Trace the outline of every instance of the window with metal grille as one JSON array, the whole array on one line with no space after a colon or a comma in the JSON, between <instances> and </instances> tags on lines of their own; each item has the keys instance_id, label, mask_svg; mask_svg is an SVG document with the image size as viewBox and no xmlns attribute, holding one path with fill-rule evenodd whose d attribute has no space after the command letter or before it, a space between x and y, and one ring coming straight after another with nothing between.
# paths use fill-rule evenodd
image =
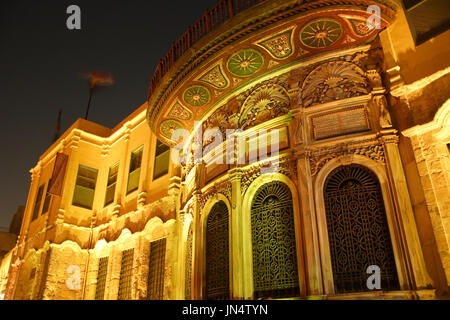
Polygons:
<instances>
[{"instance_id":1,"label":"window with metal grille","mask_svg":"<svg viewBox=\"0 0 450 320\"><path fill-rule=\"evenodd\" d=\"M294 213L291 193L288 186L279 181L273 181L262 186L256 193L253 199L251 207L251 217L253 264L254 294L255 298L277 298L299 296L299 290L297 260L294 223Z\"/></svg>"},{"instance_id":2,"label":"window with metal grille","mask_svg":"<svg viewBox=\"0 0 450 320\"><path fill-rule=\"evenodd\" d=\"M206 297L208 300L215 299L230 299L229 276L229 217L227 205L222 201L220 201L214 205L209 214L207 219L206 234Z\"/></svg>"},{"instance_id":3,"label":"window with metal grille","mask_svg":"<svg viewBox=\"0 0 450 320\"><path fill-rule=\"evenodd\" d=\"M95 296L95 300L103 300L104 298L106 283L108 268L108 257L103 257L99 259L99 261L97 279L96 289Z\"/></svg>"},{"instance_id":4,"label":"window with metal grille","mask_svg":"<svg viewBox=\"0 0 450 320\"><path fill-rule=\"evenodd\" d=\"M156 143L155 158L154 165L153 180L154 180L168 173L169 164L170 160L170 148L161 142L162 141L157 140Z\"/></svg>"},{"instance_id":5,"label":"window with metal grille","mask_svg":"<svg viewBox=\"0 0 450 320\"><path fill-rule=\"evenodd\" d=\"M119 285L118 300L129 300L131 297L131 283L133 263L133 259L134 249L129 249L122 252L122 258L120 276Z\"/></svg>"},{"instance_id":6,"label":"window with metal grille","mask_svg":"<svg viewBox=\"0 0 450 320\"><path fill-rule=\"evenodd\" d=\"M114 202L117 178L119 166L119 162L117 162L109 168L109 171L107 183L104 206L106 206Z\"/></svg>"},{"instance_id":7,"label":"window with metal grille","mask_svg":"<svg viewBox=\"0 0 450 320\"><path fill-rule=\"evenodd\" d=\"M191 293L192 271L192 259L193 241L192 222L191 224L188 233L186 247L186 252L185 273L185 300L190 300L191 298Z\"/></svg>"},{"instance_id":8,"label":"window with metal grille","mask_svg":"<svg viewBox=\"0 0 450 320\"><path fill-rule=\"evenodd\" d=\"M83 165L79 165L76 183L74 191L73 199L72 204L76 206L82 207L88 209L92 209L98 172L98 170Z\"/></svg>"},{"instance_id":9,"label":"window with metal grille","mask_svg":"<svg viewBox=\"0 0 450 320\"><path fill-rule=\"evenodd\" d=\"M39 215L39 211L41 206L42 200L43 191L45 186L45 184L42 184L39 188L36 196L35 203L34 207L33 212L32 220L35 220Z\"/></svg>"},{"instance_id":10,"label":"window with metal grille","mask_svg":"<svg viewBox=\"0 0 450 320\"><path fill-rule=\"evenodd\" d=\"M46 254L43 271L42 272L41 280L38 294L37 299L42 301L44 294L47 281L48 272L51 254L51 249L49 249Z\"/></svg>"},{"instance_id":11,"label":"window with metal grille","mask_svg":"<svg viewBox=\"0 0 450 320\"><path fill-rule=\"evenodd\" d=\"M165 263L166 244L166 240L164 237L163 239L157 240L150 243L149 269L148 278L147 295L147 299L152 300L163 300L164 277Z\"/></svg>"},{"instance_id":12,"label":"window with metal grille","mask_svg":"<svg viewBox=\"0 0 450 320\"><path fill-rule=\"evenodd\" d=\"M138 189L140 176L141 166L142 157L143 153L143 146L141 146L135 150L131 153L130 165L128 179L127 190L127 194L134 191Z\"/></svg>"},{"instance_id":13,"label":"window with metal grille","mask_svg":"<svg viewBox=\"0 0 450 320\"><path fill-rule=\"evenodd\" d=\"M381 270L381 290L386 291L399 289L398 279L392 247L381 190L378 180L374 173L365 167L357 165L340 166L332 171L326 180L324 188L324 195L329 242L333 273L335 293L360 292L369 291L367 284L368 275L367 268L372 265L377 265Z\"/></svg>"}]
</instances>

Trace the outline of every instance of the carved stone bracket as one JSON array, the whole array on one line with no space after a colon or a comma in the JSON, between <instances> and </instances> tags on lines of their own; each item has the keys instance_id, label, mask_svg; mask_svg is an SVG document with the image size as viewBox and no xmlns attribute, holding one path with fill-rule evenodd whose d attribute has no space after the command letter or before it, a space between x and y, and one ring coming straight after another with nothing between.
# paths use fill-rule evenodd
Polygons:
<instances>
[{"instance_id":1,"label":"carved stone bracket","mask_svg":"<svg viewBox=\"0 0 450 320\"><path fill-rule=\"evenodd\" d=\"M138 207L143 207L145 204L147 200L147 193L148 192L144 191L138 194L138 196L137 203Z\"/></svg>"},{"instance_id":2,"label":"carved stone bracket","mask_svg":"<svg viewBox=\"0 0 450 320\"><path fill-rule=\"evenodd\" d=\"M64 222L65 210L61 208L60 208L57 213L56 222L57 223L62 223Z\"/></svg>"},{"instance_id":3,"label":"carved stone bracket","mask_svg":"<svg viewBox=\"0 0 450 320\"><path fill-rule=\"evenodd\" d=\"M120 212L122 208L121 204L116 204L113 209L112 214L112 220L114 220L118 217Z\"/></svg>"}]
</instances>

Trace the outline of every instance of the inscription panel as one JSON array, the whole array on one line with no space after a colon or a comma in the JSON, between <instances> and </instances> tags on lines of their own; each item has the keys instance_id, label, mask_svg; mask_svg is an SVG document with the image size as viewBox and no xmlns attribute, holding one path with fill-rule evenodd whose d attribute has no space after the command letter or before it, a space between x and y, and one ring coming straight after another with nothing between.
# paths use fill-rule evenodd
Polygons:
<instances>
[{"instance_id":1,"label":"inscription panel","mask_svg":"<svg viewBox=\"0 0 450 320\"><path fill-rule=\"evenodd\" d=\"M360 107L331 114L328 114L314 117L311 119L314 139L318 140L353 133L366 131L370 129L367 113L364 107Z\"/></svg>"}]
</instances>

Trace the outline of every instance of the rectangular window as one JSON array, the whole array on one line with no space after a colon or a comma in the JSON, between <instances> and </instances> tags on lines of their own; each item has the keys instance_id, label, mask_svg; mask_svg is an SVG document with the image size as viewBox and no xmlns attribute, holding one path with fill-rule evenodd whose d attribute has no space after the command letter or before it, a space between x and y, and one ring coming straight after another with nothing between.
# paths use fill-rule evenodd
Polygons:
<instances>
[{"instance_id":1,"label":"rectangular window","mask_svg":"<svg viewBox=\"0 0 450 320\"><path fill-rule=\"evenodd\" d=\"M106 284L108 265L108 257L103 257L99 259L99 262L96 289L95 296L95 300L104 300L104 296Z\"/></svg>"},{"instance_id":2,"label":"rectangular window","mask_svg":"<svg viewBox=\"0 0 450 320\"><path fill-rule=\"evenodd\" d=\"M118 300L129 300L131 297L131 279L132 275L133 259L134 249L129 249L122 252L122 258L120 276L119 285Z\"/></svg>"},{"instance_id":3,"label":"rectangular window","mask_svg":"<svg viewBox=\"0 0 450 320\"><path fill-rule=\"evenodd\" d=\"M34 220L38 217L40 208L41 207L42 199L43 192L45 184L44 184L39 187L36 197L34 206L32 220Z\"/></svg>"},{"instance_id":4,"label":"rectangular window","mask_svg":"<svg viewBox=\"0 0 450 320\"><path fill-rule=\"evenodd\" d=\"M116 185L119 166L119 161L109 168L109 172L108 177L106 190L105 201L104 207L110 204L114 201Z\"/></svg>"},{"instance_id":5,"label":"rectangular window","mask_svg":"<svg viewBox=\"0 0 450 320\"><path fill-rule=\"evenodd\" d=\"M51 179L50 179L47 185L47 189L44 202L42 213L43 214L47 213L49 210L51 200L51 196L52 196L49 192L49 188L51 183Z\"/></svg>"},{"instance_id":6,"label":"rectangular window","mask_svg":"<svg viewBox=\"0 0 450 320\"><path fill-rule=\"evenodd\" d=\"M138 189L140 176L142 158L143 150L143 146L142 146L137 149L131 153L130 166L128 179L127 190L127 194Z\"/></svg>"},{"instance_id":7,"label":"rectangular window","mask_svg":"<svg viewBox=\"0 0 450 320\"><path fill-rule=\"evenodd\" d=\"M149 268L147 290L147 300L162 300L163 298L164 277L165 261L166 243L166 239L164 238L159 240L151 242L150 245Z\"/></svg>"},{"instance_id":8,"label":"rectangular window","mask_svg":"<svg viewBox=\"0 0 450 320\"><path fill-rule=\"evenodd\" d=\"M153 180L154 180L168 173L169 164L170 160L170 148L161 142L162 141L157 140L155 154L154 170L153 175Z\"/></svg>"},{"instance_id":9,"label":"rectangular window","mask_svg":"<svg viewBox=\"0 0 450 320\"><path fill-rule=\"evenodd\" d=\"M83 165L79 165L77 177L72 204L81 207L88 209L92 209L95 191L96 182L98 173L98 170Z\"/></svg>"}]
</instances>

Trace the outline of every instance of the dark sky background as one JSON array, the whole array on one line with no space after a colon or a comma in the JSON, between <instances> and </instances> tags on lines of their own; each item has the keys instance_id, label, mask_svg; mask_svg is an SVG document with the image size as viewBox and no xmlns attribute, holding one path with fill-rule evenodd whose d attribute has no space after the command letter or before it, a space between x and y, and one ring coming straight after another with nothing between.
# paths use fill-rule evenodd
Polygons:
<instances>
[{"instance_id":1,"label":"dark sky background","mask_svg":"<svg viewBox=\"0 0 450 320\"><path fill-rule=\"evenodd\" d=\"M149 81L155 67L174 41L209 8L216 4L218 0L137 0L119 1L92 0L88 1L42 0L0 0L0 159L0 227L7 228L19 204L25 206L31 179L29 171L37 162L40 155L52 144L58 109L63 109L61 133L65 131L77 119L84 116L88 98L88 81L79 78L79 74L91 71L111 71L115 81L114 86L103 89L94 96L89 114L90 120L108 127L114 126L146 101ZM81 8L81 30L67 30L66 21L69 16L66 12L67 7L74 4Z\"/></svg>"}]
</instances>

